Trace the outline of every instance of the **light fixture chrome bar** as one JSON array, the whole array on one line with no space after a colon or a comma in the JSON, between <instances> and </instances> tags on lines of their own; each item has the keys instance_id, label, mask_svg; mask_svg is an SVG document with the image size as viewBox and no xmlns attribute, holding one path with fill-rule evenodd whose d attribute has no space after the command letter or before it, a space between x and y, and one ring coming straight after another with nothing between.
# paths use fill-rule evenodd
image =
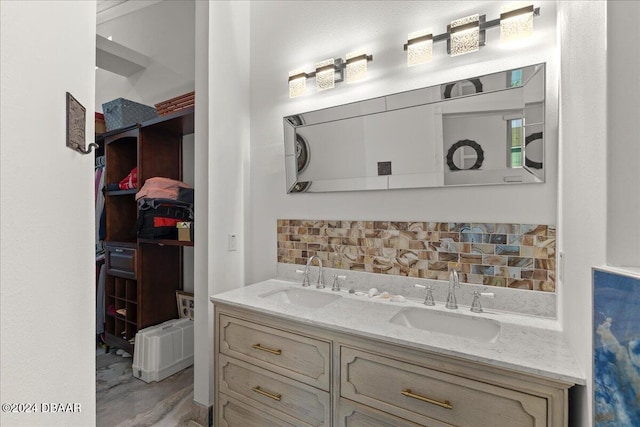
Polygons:
<instances>
[{"instance_id":1,"label":"light fixture chrome bar","mask_svg":"<svg viewBox=\"0 0 640 427\"><path fill-rule=\"evenodd\" d=\"M485 15L481 15L480 18L479 28L481 32L487 29L499 26L501 18L505 19L530 11L529 6L506 13L507 16L500 15L501 17L489 21L485 21ZM448 24L447 28L447 32L432 36L433 42L448 41L450 40L450 27ZM409 45L413 43L418 43L429 39L420 40L420 38L416 38L411 40L404 44L404 50L406 51ZM533 8L533 16L535 17L540 16L540 7ZM481 34L481 45L485 44ZM456 30L461 31L460 27L455 27Z\"/></svg>"},{"instance_id":2,"label":"light fixture chrome bar","mask_svg":"<svg viewBox=\"0 0 640 427\"><path fill-rule=\"evenodd\" d=\"M406 51L410 45L411 45L431 40L436 41L433 35L431 34L426 34L426 35L418 37L416 37L407 41L408 42L404 44L404 50ZM448 38L448 33L447 36Z\"/></svg>"},{"instance_id":3,"label":"light fixture chrome bar","mask_svg":"<svg viewBox=\"0 0 640 427\"><path fill-rule=\"evenodd\" d=\"M448 26L449 30L449 34L453 34L471 29L476 28L480 28L480 20L476 21L470 22L469 23L453 27ZM484 15L483 15L478 19L483 19Z\"/></svg>"},{"instance_id":4,"label":"light fixture chrome bar","mask_svg":"<svg viewBox=\"0 0 640 427\"><path fill-rule=\"evenodd\" d=\"M308 74L303 72L295 75L289 76L288 80L289 82L305 77L303 78L308 78L312 77Z\"/></svg>"},{"instance_id":5,"label":"light fixture chrome bar","mask_svg":"<svg viewBox=\"0 0 640 427\"><path fill-rule=\"evenodd\" d=\"M501 20L507 19L527 13L529 13L533 12L535 17L539 15L539 8L535 9L534 9L533 5L529 5L524 7L507 12L503 13L502 12L498 21Z\"/></svg>"},{"instance_id":6,"label":"light fixture chrome bar","mask_svg":"<svg viewBox=\"0 0 640 427\"><path fill-rule=\"evenodd\" d=\"M371 55L363 54L358 56L357 56L347 59L344 64L343 67L352 63L363 60L367 59L367 62L371 62L373 58L373 56Z\"/></svg>"}]
</instances>

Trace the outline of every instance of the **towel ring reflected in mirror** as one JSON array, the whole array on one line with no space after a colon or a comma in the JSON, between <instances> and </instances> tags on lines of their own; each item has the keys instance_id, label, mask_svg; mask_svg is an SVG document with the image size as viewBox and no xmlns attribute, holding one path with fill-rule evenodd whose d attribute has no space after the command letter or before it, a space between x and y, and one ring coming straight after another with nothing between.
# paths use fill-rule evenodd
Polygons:
<instances>
[{"instance_id":1,"label":"towel ring reflected in mirror","mask_svg":"<svg viewBox=\"0 0 640 427\"><path fill-rule=\"evenodd\" d=\"M457 82L446 84L444 87L443 98L448 99L452 98L452 90L456 85L460 85L466 82L470 82L473 85L475 94L482 93L483 91L483 84L479 78L473 78ZM460 90L463 91L462 87ZM457 96L462 96L460 95L454 95Z\"/></svg>"},{"instance_id":2,"label":"towel ring reflected in mirror","mask_svg":"<svg viewBox=\"0 0 640 427\"><path fill-rule=\"evenodd\" d=\"M467 139L461 140L452 145L449 149L446 158L448 167L451 171L480 169L484 160L484 151L480 145L477 142ZM454 159L456 152L460 149L464 150L465 147L468 147L475 151L475 163L470 167L466 168L463 163L460 168L455 164Z\"/></svg>"},{"instance_id":3,"label":"towel ring reflected in mirror","mask_svg":"<svg viewBox=\"0 0 640 427\"><path fill-rule=\"evenodd\" d=\"M297 169L298 173L299 173L305 170L309 163L310 157L309 145L305 139L301 135L297 134L296 137L296 155Z\"/></svg>"},{"instance_id":4,"label":"towel ring reflected in mirror","mask_svg":"<svg viewBox=\"0 0 640 427\"><path fill-rule=\"evenodd\" d=\"M543 136L543 132L535 132L526 137L525 142L525 148L531 143L535 141L541 141L542 144ZM539 169L543 169L543 162L534 161L527 157L526 156L526 150L525 152L525 165L530 168Z\"/></svg>"}]
</instances>

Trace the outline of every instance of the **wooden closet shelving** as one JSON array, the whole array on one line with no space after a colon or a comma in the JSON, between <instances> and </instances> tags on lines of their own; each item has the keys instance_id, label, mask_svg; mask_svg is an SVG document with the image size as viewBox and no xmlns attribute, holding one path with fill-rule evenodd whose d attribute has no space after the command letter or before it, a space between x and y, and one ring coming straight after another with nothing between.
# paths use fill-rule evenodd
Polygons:
<instances>
[{"instance_id":1,"label":"wooden closet shelving","mask_svg":"<svg viewBox=\"0 0 640 427\"><path fill-rule=\"evenodd\" d=\"M105 191L106 227L105 252L106 258L105 303L105 343L133 353L133 341L138 330L178 317L175 291L183 288L182 247L193 246L193 242L184 242L173 240L137 239L135 227L137 216L136 189ZM119 182L137 166L137 183L140 188L148 178L159 176L182 181L182 146L183 136L194 132L194 108L190 107L143 123L103 133L98 139L104 143L106 156L106 184Z\"/></svg>"}]
</instances>

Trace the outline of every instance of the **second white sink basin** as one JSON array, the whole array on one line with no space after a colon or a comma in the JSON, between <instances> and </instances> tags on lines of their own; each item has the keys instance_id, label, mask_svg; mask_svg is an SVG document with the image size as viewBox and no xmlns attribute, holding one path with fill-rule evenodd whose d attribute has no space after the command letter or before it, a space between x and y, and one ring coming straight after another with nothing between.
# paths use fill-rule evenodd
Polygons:
<instances>
[{"instance_id":1,"label":"second white sink basin","mask_svg":"<svg viewBox=\"0 0 640 427\"><path fill-rule=\"evenodd\" d=\"M336 294L332 294L300 288L289 288L272 291L259 296L263 298L279 302L311 308L317 308L322 307L341 298L341 296Z\"/></svg>"},{"instance_id":2,"label":"second white sink basin","mask_svg":"<svg viewBox=\"0 0 640 427\"><path fill-rule=\"evenodd\" d=\"M482 342L493 342L498 336L500 332L500 326L499 322L489 319L485 319L474 317L470 317L434 311L424 308L418 308L413 307L402 309L390 319L390 323L411 328L440 333Z\"/></svg>"}]
</instances>

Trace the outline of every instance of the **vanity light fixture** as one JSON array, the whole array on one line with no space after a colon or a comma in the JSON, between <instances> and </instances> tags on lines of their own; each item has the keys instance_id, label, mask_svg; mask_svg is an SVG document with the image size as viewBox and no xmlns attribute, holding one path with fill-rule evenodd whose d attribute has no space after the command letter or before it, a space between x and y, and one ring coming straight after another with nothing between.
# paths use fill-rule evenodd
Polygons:
<instances>
[{"instance_id":1,"label":"vanity light fixture","mask_svg":"<svg viewBox=\"0 0 640 427\"><path fill-rule=\"evenodd\" d=\"M407 66L413 66L425 63L431 60L433 47L433 33L429 30L422 30L408 34L408 41L404 46L404 50L407 51Z\"/></svg>"},{"instance_id":2,"label":"vanity light fixture","mask_svg":"<svg viewBox=\"0 0 640 427\"><path fill-rule=\"evenodd\" d=\"M487 29L500 26L501 41L508 41L523 38L532 34L533 18L540 15L540 8L532 5L526 6L512 6L504 8L499 18L487 22L485 15L477 14L454 20L447 27L447 32L436 35L427 30L417 31L408 35L408 41L404 45L404 49L407 53L407 65L412 66L431 61L433 43L441 41L447 41L447 51L452 57L478 51L480 47L485 45Z\"/></svg>"},{"instance_id":3,"label":"vanity light fixture","mask_svg":"<svg viewBox=\"0 0 640 427\"><path fill-rule=\"evenodd\" d=\"M335 59L331 58L316 63L316 69L310 73L306 73L298 70L289 72L289 97L294 98L302 95L306 93L306 80L314 77L316 81L316 87L318 91L334 88L336 83L341 82L345 80L345 69L346 71L346 81L349 83L364 79L367 73L367 62L372 61L373 57L361 52L353 52L346 55L346 61L340 58Z\"/></svg>"},{"instance_id":4,"label":"vanity light fixture","mask_svg":"<svg viewBox=\"0 0 640 427\"><path fill-rule=\"evenodd\" d=\"M303 71L297 70L289 72L289 97L292 98L300 96L305 94L306 90L306 85L307 75Z\"/></svg>"},{"instance_id":5,"label":"vanity light fixture","mask_svg":"<svg viewBox=\"0 0 640 427\"><path fill-rule=\"evenodd\" d=\"M347 83L351 83L357 81L362 80L366 78L367 72L367 62L372 60L372 56L367 54L360 51L355 52L351 52L346 55L346 79Z\"/></svg>"},{"instance_id":6,"label":"vanity light fixture","mask_svg":"<svg viewBox=\"0 0 640 427\"><path fill-rule=\"evenodd\" d=\"M480 23L484 22L485 16L476 14L470 16L452 21L448 27L450 37L448 45L448 51L451 56L457 56L468 53L478 51L481 44L481 37L484 45L484 30L480 30Z\"/></svg>"},{"instance_id":7,"label":"vanity light fixture","mask_svg":"<svg viewBox=\"0 0 640 427\"><path fill-rule=\"evenodd\" d=\"M340 73L339 81L343 80L343 74L342 69L336 69L336 61L332 58L316 63L316 69L315 74L317 90L324 90L334 88L336 79L335 76L336 72Z\"/></svg>"},{"instance_id":8,"label":"vanity light fixture","mask_svg":"<svg viewBox=\"0 0 640 427\"><path fill-rule=\"evenodd\" d=\"M504 9L500 16L500 36L502 41L508 41L515 40L530 36L532 34L533 24L533 18L535 11L533 5L526 6L515 9Z\"/></svg>"}]
</instances>

